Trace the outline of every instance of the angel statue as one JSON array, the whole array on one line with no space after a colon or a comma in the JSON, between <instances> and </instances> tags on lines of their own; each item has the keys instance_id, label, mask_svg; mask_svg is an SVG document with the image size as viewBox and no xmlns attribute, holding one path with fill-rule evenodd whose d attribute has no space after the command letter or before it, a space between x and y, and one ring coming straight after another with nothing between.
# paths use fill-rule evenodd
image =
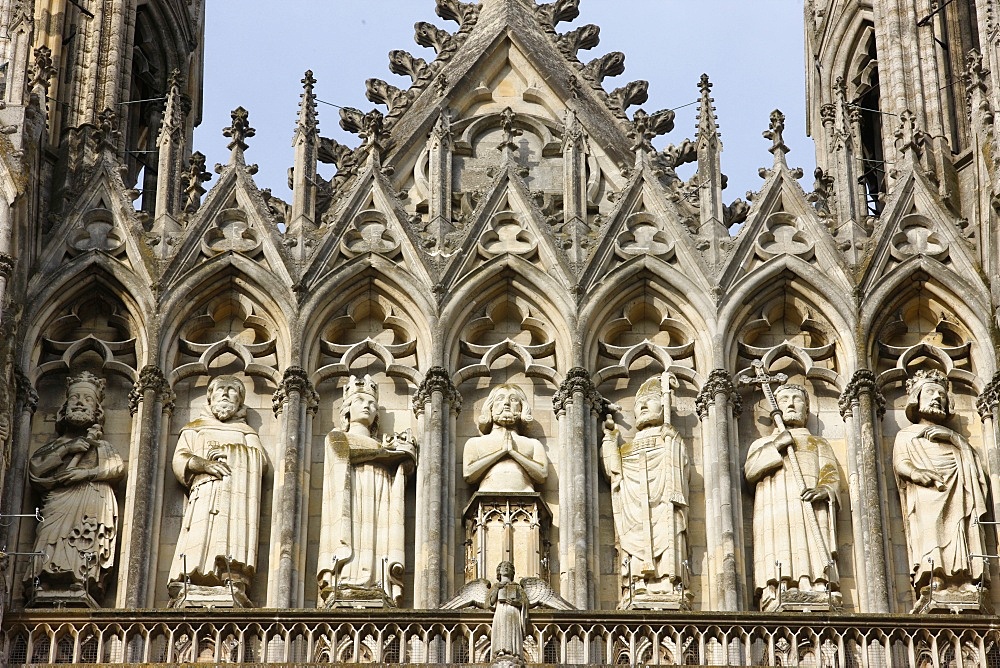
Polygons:
<instances>
[{"instance_id":1,"label":"angel statue","mask_svg":"<svg viewBox=\"0 0 1000 668\"><path fill-rule=\"evenodd\" d=\"M529 625L528 614L529 608L540 606L562 610L574 609L570 603L558 595L544 579L532 577L523 578L518 582L514 581L515 569L512 561L501 561L497 568L497 582L495 586L483 577L465 584L454 597L443 605L442 609L456 609L471 606L494 610L491 632L490 660L513 663L520 665L524 663L523 650L524 637Z\"/></svg>"}]
</instances>

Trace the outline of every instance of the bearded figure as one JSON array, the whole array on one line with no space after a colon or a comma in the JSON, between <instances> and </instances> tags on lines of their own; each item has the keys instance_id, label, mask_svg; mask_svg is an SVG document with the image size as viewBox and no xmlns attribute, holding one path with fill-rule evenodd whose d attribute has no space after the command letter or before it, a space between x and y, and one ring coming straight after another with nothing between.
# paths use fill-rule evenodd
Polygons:
<instances>
[{"instance_id":1,"label":"bearded figure","mask_svg":"<svg viewBox=\"0 0 1000 668\"><path fill-rule=\"evenodd\" d=\"M114 486L124 475L124 464L116 449L102 438L104 386L106 382L87 371L67 379L67 397L57 415L56 427L57 437L37 450L29 461L29 482L42 494L41 521L36 530L34 551L44 555L32 560L27 579L30 605L76 605L97 608L103 594L106 576L113 564L117 532L118 509Z\"/></svg>"},{"instance_id":2,"label":"bearded figure","mask_svg":"<svg viewBox=\"0 0 1000 668\"><path fill-rule=\"evenodd\" d=\"M262 480L266 465L266 456L256 431L246 423L245 385L235 376L218 376L208 384L206 413L181 429L172 463L175 476L189 491L173 561L168 589L171 607L251 607L248 593L256 570Z\"/></svg>"},{"instance_id":3,"label":"bearded figure","mask_svg":"<svg viewBox=\"0 0 1000 668\"><path fill-rule=\"evenodd\" d=\"M951 418L948 379L937 370L920 370L908 382L905 415L912 424L899 431L894 442L893 463L903 513L912 584L918 600L913 612L927 612L964 609L985 612L985 598L982 591L988 584L989 572L984 558L974 556L988 553L983 532L977 521L987 514L988 487L982 465L976 452L964 437L943 425Z\"/></svg>"}]
</instances>

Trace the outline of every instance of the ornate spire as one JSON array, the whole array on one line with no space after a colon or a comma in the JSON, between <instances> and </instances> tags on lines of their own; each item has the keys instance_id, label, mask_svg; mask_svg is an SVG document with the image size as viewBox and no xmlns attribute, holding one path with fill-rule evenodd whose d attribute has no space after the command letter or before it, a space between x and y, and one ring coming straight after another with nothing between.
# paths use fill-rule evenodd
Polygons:
<instances>
[{"instance_id":1,"label":"ornate spire","mask_svg":"<svg viewBox=\"0 0 1000 668\"><path fill-rule=\"evenodd\" d=\"M700 99L697 134L699 141L714 138L718 132L717 120L715 115L714 98L710 96L712 85L707 74L703 73L700 78L698 86L700 91Z\"/></svg>"},{"instance_id":2,"label":"ornate spire","mask_svg":"<svg viewBox=\"0 0 1000 668\"><path fill-rule=\"evenodd\" d=\"M307 70L301 82L303 85L303 92L300 98L299 112L295 134L297 139L300 136L314 136L318 129L318 121L317 114L316 97L314 93L314 87L316 83L312 70Z\"/></svg>"},{"instance_id":3,"label":"ornate spire","mask_svg":"<svg viewBox=\"0 0 1000 668\"><path fill-rule=\"evenodd\" d=\"M232 151L234 156L238 153L241 154L248 149L248 145L244 140L254 136L256 131L249 123L249 111L240 106L231 112L232 125L223 129L223 135L232 139L226 147Z\"/></svg>"},{"instance_id":4,"label":"ornate spire","mask_svg":"<svg viewBox=\"0 0 1000 668\"><path fill-rule=\"evenodd\" d=\"M174 69L169 77L164 116L160 128L158 143L166 141L176 141L178 133L183 131L186 115L181 92L182 78L179 70Z\"/></svg>"}]
</instances>

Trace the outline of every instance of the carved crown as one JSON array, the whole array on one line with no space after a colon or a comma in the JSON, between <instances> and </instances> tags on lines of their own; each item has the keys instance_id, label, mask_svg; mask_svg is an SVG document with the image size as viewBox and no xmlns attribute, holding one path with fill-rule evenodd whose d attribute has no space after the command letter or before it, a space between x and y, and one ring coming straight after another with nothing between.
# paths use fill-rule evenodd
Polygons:
<instances>
[{"instance_id":1,"label":"carved crown","mask_svg":"<svg viewBox=\"0 0 1000 668\"><path fill-rule=\"evenodd\" d=\"M372 397L377 403L378 399L378 386L370 375L366 374L363 378L351 375L344 389L344 404L349 403L356 395L366 395Z\"/></svg>"},{"instance_id":2,"label":"carved crown","mask_svg":"<svg viewBox=\"0 0 1000 668\"><path fill-rule=\"evenodd\" d=\"M98 401L103 403L104 395L104 391L106 384L106 380L95 375L88 371L84 371L79 374L67 378L67 392L75 385L83 384L88 385L94 388L98 396Z\"/></svg>"},{"instance_id":3,"label":"carved crown","mask_svg":"<svg viewBox=\"0 0 1000 668\"><path fill-rule=\"evenodd\" d=\"M912 394L920 389L923 385L931 383L941 385L946 391L949 390L949 381L946 375L936 369L920 369L906 382L906 388L907 394Z\"/></svg>"}]
</instances>

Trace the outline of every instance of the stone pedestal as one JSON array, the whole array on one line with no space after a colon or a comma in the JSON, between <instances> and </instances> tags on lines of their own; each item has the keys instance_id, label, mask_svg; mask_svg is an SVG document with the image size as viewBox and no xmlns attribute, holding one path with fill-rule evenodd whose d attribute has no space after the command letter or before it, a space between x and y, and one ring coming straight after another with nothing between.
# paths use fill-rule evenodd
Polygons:
<instances>
[{"instance_id":1,"label":"stone pedestal","mask_svg":"<svg viewBox=\"0 0 1000 668\"><path fill-rule=\"evenodd\" d=\"M551 513L537 492L517 493L477 493L473 495L464 512L466 531L466 582L481 578L494 580L497 566L501 561L513 561L517 577L537 577L549 581L548 533L551 523Z\"/></svg>"},{"instance_id":2,"label":"stone pedestal","mask_svg":"<svg viewBox=\"0 0 1000 668\"><path fill-rule=\"evenodd\" d=\"M626 592L619 604L619 609L626 610L667 610L690 611L694 595L689 591L679 589L671 592L653 592L642 590L636 590L632 592Z\"/></svg>"},{"instance_id":3,"label":"stone pedestal","mask_svg":"<svg viewBox=\"0 0 1000 668\"><path fill-rule=\"evenodd\" d=\"M794 587L781 589L779 597L763 611L770 612L839 612L842 608L842 594L837 591L826 591L820 590L804 591Z\"/></svg>"},{"instance_id":4,"label":"stone pedestal","mask_svg":"<svg viewBox=\"0 0 1000 668\"><path fill-rule=\"evenodd\" d=\"M911 612L915 614L939 614L943 613L989 615L994 613L990 604L988 590L970 586L965 588L931 589L931 587L923 587L920 592L920 596Z\"/></svg>"},{"instance_id":5,"label":"stone pedestal","mask_svg":"<svg viewBox=\"0 0 1000 668\"><path fill-rule=\"evenodd\" d=\"M241 586L236 584L217 586L188 584L185 588L184 583L172 582L167 589L171 599L168 607L175 608L247 608L254 607Z\"/></svg>"},{"instance_id":6,"label":"stone pedestal","mask_svg":"<svg viewBox=\"0 0 1000 668\"><path fill-rule=\"evenodd\" d=\"M43 607L68 608L82 608L97 609L101 607L87 591L81 587L77 587L54 589L47 589L40 587L35 587L32 592L26 604L28 608Z\"/></svg>"},{"instance_id":7,"label":"stone pedestal","mask_svg":"<svg viewBox=\"0 0 1000 668\"><path fill-rule=\"evenodd\" d=\"M368 588L344 584L324 591L321 595L324 601L323 607L327 609L340 608L394 608L397 604L380 588Z\"/></svg>"}]
</instances>

